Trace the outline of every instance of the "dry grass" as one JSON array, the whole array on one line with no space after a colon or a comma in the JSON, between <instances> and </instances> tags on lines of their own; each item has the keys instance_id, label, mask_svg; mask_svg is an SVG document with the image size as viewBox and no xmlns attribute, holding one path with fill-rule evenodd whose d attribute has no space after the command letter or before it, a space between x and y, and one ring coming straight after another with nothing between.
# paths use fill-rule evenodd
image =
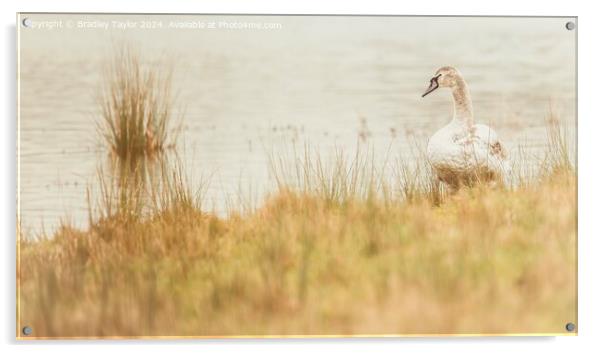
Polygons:
<instances>
[{"instance_id":1,"label":"dry grass","mask_svg":"<svg viewBox=\"0 0 602 353\"><path fill-rule=\"evenodd\" d=\"M143 64L140 58L140 54L126 44L116 49L116 54L106 69L104 86L99 99L102 117L98 123L99 132L114 155L124 160L135 159L141 156L152 155L163 151L172 145L173 137L169 135L172 130L174 103L171 84L171 71L167 70L163 72Z\"/></svg>"},{"instance_id":2,"label":"dry grass","mask_svg":"<svg viewBox=\"0 0 602 353\"><path fill-rule=\"evenodd\" d=\"M289 166L286 159L273 158L273 167L279 186L259 209L219 218L203 211L180 168L162 170L161 183L150 183L134 193L142 206L111 206L121 193L108 190L98 204L92 204L91 227L81 231L65 224L50 238L21 241L20 323L34 328L34 336L247 335L303 335L481 333L562 333L566 322L576 322L576 177L573 165L563 158L565 143L551 144L536 182L519 183L510 189L479 186L450 195L434 189L426 178L427 167L419 171L397 162L399 186L388 184L368 153L347 158L342 153L328 163L306 151Z\"/></svg>"}]
</instances>

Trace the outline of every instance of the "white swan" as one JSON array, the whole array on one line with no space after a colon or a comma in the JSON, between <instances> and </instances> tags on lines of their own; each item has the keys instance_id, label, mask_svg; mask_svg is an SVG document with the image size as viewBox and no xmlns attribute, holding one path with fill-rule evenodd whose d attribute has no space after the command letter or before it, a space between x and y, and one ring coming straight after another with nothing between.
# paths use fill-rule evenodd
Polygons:
<instances>
[{"instance_id":1,"label":"white swan","mask_svg":"<svg viewBox=\"0 0 602 353\"><path fill-rule=\"evenodd\" d=\"M451 89L454 103L454 112L452 121L433 135L429 140L427 148L427 156L437 178L455 190L464 185L471 186L478 182L502 181L506 183L509 175L509 165L506 150L499 140L495 131L483 124L474 124L472 103L467 84L458 70L452 67L447 66L439 68L430 81L430 85L422 97L432 92L439 87L447 87Z\"/></svg>"}]
</instances>

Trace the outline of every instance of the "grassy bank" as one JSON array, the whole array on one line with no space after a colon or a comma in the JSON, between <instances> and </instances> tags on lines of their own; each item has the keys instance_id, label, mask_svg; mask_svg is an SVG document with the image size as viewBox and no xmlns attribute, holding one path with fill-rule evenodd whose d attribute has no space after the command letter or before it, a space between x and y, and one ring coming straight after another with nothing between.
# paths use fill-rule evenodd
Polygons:
<instances>
[{"instance_id":1,"label":"grassy bank","mask_svg":"<svg viewBox=\"0 0 602 353\"><path fill-rule=\"evenodd\" d=\"M138 216L98 215L90 229L80 230L65 225L50 238L22 241L20 251L20 323L34 328L34 336L176 335L379 334L412 333L542 333L563 332L565 322L576 322L576 175L570 168L555 168L537 182L512 189L477 187L448 196L436 207L429 193L417 193L410 199L378 197L376 193L348 193L333 197L321 186L301 188L282 186L259 209L221 219L205 212L187 196L187 188L174 188L153 211ZM184 180L176 178L169 183L183 184Z\"/></svg>"}]
</instances>

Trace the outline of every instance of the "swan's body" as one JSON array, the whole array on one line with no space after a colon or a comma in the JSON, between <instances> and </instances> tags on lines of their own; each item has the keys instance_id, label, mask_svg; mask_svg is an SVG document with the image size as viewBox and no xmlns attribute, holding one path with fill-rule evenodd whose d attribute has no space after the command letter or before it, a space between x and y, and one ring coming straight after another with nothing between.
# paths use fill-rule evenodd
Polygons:
<instances>
[{"instance_id":1,"label":"swan's body","mask_svg":"<svg viewBox=\"0 0 602 353\"><path fill-rule=\"evenodd\" d=\"M494 130L484 124L474 124L471 99L466 82L455 68L449 67L442 67L437 72L424 96L439 87L449 87L452 91L454 102L454 115L451 122L434 134L429 140L427 148L427 156L437 178L454 189L458 188L462 185L472 185L478 182L487 182L496 180L503 181L507 178L509 171L506 151Z\"/></svg>"}]
</instances>

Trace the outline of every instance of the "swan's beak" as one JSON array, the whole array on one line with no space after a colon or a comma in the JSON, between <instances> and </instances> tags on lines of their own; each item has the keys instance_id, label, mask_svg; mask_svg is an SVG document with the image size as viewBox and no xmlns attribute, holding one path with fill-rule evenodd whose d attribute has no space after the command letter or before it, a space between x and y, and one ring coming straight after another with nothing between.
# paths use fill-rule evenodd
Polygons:
<instances>
[{"instance_id":1,"label":"swan's beak","mask_svg":"<svg viewBox=\"0 0 602 353\"><path fill-rule=\"evenodd\" d=\"M433 77L430 81L430 85L422 96L423 97L424 97L435 90L439 87L438 80L439 76Z\"/></svg>"}]
</instances>

